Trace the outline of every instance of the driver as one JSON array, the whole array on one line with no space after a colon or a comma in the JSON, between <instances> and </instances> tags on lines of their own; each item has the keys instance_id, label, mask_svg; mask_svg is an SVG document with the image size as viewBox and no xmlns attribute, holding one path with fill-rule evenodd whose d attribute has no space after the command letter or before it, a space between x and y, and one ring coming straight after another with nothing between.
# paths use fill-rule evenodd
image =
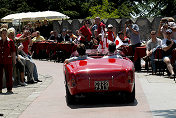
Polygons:
<instances>
[{"instance_id":1,"label":"driver","mask_svg":"<svg viewBox=\"0 0 176 118\"><path fill-rule=\"evenodd\" d=\"M113 42L111 42L108 47L108 51L109 51L108 55L103 57L104 58L122 58L116 51L116 44Z\"/></svg>"},{"instance_id":2,"label":"driver","mask_svg":"<svg viewBox=\"0 0 176 118\"><path fill-rule=\"evenodd\" d=\"M73 61L82 60L89 59L93 59L91 58L86 55L86 49L84 44L82 43L80 44L78 44L77 47L77 51L79 55L78 57L73 57L65 60L64 63L68 64L69 63Z\"/></svg>"}]
</instances>

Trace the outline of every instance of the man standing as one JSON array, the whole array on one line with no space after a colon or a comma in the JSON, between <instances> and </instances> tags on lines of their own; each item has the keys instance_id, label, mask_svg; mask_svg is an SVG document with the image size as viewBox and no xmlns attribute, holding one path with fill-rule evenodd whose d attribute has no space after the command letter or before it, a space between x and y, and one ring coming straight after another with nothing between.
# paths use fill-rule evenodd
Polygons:
<instances>
[{"instance_id":1,"label":"man standing","mask_svg":"<svg viewBox=\"0 0 176 118\"><path fill-rule=\"evenodd\" d=\"M139 32L139 27L136 23L135 25L132 20L128 20L125 24L125 29L124 34L125 36L129 36L130 38L130 40L132 48L132 55L136 54L135 53L135 51L136 47L140 47L141 45L140 37ZM141 69L141 62L140 58L138 59L134 62L135 68L137 71Z\"/></svg>"},{"instance_id":2,"label":"man standing","mask_svg":"<svg viewBox=\"0 0 176 118\"><path fill-rule=\"evenodd\" d=\"M41 34L46 40L48 40L50 36L50 32L52 31L52 26L48 24L48 21L46 20L44 20L43 25L41 29L42 29Z\"/></svg>"},{"instance_id":3,"label":"man standing","mask_svg":"<svg viewBox=\"0 0 176 118\"><path fill-rule=\"evenodd\" d=\"M97 37L101 32L102 34L102 29L105 33L105 24L104 24L100 21L100 17L96 17L95 20L95 24L98 26L97 31Z\"/></svg>"},{"instance_id":4,"label":"man standing","mask_svg":"<svg viewBox=\"0 0 176 118\"><path fill-rule=\"evenodd\" d=\"M132 20L128 20L125 24L125 30L124 34L125 36L129 35L130 39L132 45L133 53L135 52L135 48L138 47L142 46L141 45L140 37L139 32L139 27L136 23L135 25Z\"/></svg>"}]
</instances>

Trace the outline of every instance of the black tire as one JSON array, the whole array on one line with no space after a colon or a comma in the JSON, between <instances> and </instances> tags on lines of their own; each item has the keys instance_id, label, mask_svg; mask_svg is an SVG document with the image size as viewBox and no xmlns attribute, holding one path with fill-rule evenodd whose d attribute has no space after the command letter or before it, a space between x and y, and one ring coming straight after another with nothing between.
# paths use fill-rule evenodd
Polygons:
<instances>
[{"instance_id":1,"label":"black tire","mask_svg":"<svg viewBox=\"0 0 176 118\"><path fill-rule=\"evenodd\" d=\"M67 84L65 85L66 91L66 99L67 105L71 105L75 103L75 99L74 95L71 95L68 88Z\"/></svg>"},{"instance_id":2,"label":"black tire","mask_svg":"<svg viewBox=\"0 0 176 118\"><path fill-rule=\"evenodd\" d=\"M127 99L128 101L126 102L131 103L133 103L135 100L135 84L132 92L133 93L128 93L127 95Z\"/></svg>"}]
</instances>

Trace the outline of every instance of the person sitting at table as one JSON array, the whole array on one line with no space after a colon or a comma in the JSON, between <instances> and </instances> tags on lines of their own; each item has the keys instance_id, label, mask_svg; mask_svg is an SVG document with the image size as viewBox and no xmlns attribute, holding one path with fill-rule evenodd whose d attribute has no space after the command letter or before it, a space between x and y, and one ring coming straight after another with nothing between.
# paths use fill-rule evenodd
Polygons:
<instances>
[{"instance_id":1,"label":"person sitting at table","mask_svg":"<svg viewBox=\"0 0 176 118\"><path fill-rule=\"evenodd\" d=\"M58 42L64 42L62 41L66 42L64 41L69 41L69 35L68 37L65 27L59 35L58 34L59 38Z\"/></svg>"},{"instance_id":2,"label":"person sitting at table","mask_svg":"<svg viewBox=\"0 0 176 118\"><path fill-rule=\"evenodd\" d=\"M72 42L76 39L79 38L73 34L71 30L67 30L67 34L69 37L70 42Z\"/></svg>"},{"instance_id":3,"label":"person sitting at table","mask_svg":"<svg viewBox=\"0 0 176 118\"><path fill-rule=\"evenodd\" d=\"M104 58L122 58L120 55L115 52L116 50L116 44L113 42L111 42L108 47L108 51L109 51L108 55L103 57Z\"/></svg>"},{"instance_id":4,"label":"person sitting at table","mask_svg":"<svg viewBox=\"0 0 176 118\"><path fill-rule=\"evenodd\" d=\"M155 57L154 58L155 54L154 56L155 53L153 53L157 50L156 49L162 46L162 40L156 37L157 36L156 31L151 31L150 36L151 34L151 39L147 42L146 49L146 56L142 58L145 60L143 61L147 61L145 62L149 61L150 58L151 61L152 69L155 74L156 72L156 70L154 61L153 61Z\"/></svg>"},{"instance_id":5,"label":"person sitting at table","mask_svg":"<svg viewBox=\"0 0 176 118\"><path fill-rule=\"evenodd\" d=\"M84 44L82 43L81 43L77 45L77 51L79 55L78 57L72 57L68 59L65 60L64 63L67 64L71 62L79 60L91 59L93 58L88 57L86 54L86 48Z\"/></svg>"},{"instance_id":6,"label":"person sitting at table","mask_svg":"<svg viewBox=\"0 0 176 118\"><path fill-rule=\"evenodd\" d=\"M32 40L32 42L38 42L45 41L45 38L42 36L41 36L39 31L36 31L36 38L35 36Z\"/></svg>"},{"instance_id":7,"label":"person sitting at table","mask_svg":"<svg viewBox=\"0 0 176 118\"><path fill-rule=\"evenodd\" d=\"M50 41L59 42L60 44L58 33L57 31L53 31L52 35L50 32L51 36L49 38Z\"/></svg>"},{"instance_id":8,"label":"person sitting at table","mask_svg":"<svg viewBox=\"0 0 176 118\"><path fill-rule=\"evenodd\" d=\"M164 56L163 60L166 64L169 71L171 75L170 74L170 78L174 78L175 74L173 68L171 64L172 51L176 48L176 40L171 39L172 30L171 29L167 29L166 32L166 38L168 39L163 39L162 44L162 50L164 50Z\"/></svg>"}]
</instances>

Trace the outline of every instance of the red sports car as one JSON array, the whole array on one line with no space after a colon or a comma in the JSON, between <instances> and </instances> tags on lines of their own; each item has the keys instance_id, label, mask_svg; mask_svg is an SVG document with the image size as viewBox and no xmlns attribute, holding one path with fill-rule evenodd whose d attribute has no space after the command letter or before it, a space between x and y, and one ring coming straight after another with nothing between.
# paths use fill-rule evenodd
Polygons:
<instances>
[{"instance_id":1,"label":"red sports car","mask_svg":"<svg viewBox=\"0 0 176 118\"><path fill-rule=\"evenodd\" d=\"M89 49L88 54L89 56L94 58L95 59L90 59L75 61L64 65L65 82L66 92L66 99L68 104L72 104L76 98L75 96L78 95L83 95L91 93L110 93L108 92L126 93L126 97L128 101L129 102L133 102L135 99L135 71L133 63L131 60L125 57L117 58L100 58L106 53L101 53L97 51L94 50L93 53Z\"/></svg>"}]
</instances>

